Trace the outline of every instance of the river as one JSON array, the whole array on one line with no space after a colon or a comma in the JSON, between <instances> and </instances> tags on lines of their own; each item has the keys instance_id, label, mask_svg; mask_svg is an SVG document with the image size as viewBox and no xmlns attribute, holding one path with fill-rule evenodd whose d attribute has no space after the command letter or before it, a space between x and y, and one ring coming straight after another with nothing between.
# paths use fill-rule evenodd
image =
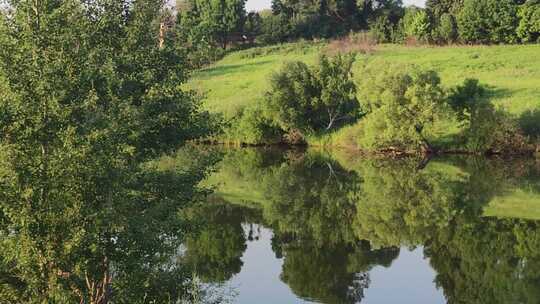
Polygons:
<instances>
[{"instance_id":1,"label":"river","mask_svg":"<svg viewBox=\"0 0 540 304\"><path fill-rule=\"evenodd\" d=\"M418 159L372 159L342 151L258 149L225 149L215 171L202 185L215 189L209 201L196 208L204 224L200 230L187 237L184 261L193 268L204 283L223 285L234 294L232 303L539 303L540 296L540 163L532 159L496 159L461 157L433 159L428 162Z\"/></svg>"}]
</instances>

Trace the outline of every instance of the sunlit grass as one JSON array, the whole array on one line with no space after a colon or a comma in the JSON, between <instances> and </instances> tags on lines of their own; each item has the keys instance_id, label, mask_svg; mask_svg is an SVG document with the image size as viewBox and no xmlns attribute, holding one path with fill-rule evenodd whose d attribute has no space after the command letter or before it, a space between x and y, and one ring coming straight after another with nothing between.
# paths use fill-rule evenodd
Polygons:
<instances>
[{"instance_id":1,"label":"sunlit grass","mask_svg":"<svg viewBox=\"0 0 540 304\"><path fill-rule=\"evenodd\" d=\"M493 102L503 107L512 113L519 114L526 110L540 107L540 45L490 46L412 47L393 45L380 46L373 55L359 55L355 69L358 78L363 64L370 62L386 62L414 64L437 71L440 75L445 86L452 86L462 82L466 78L477 78L494 89ZM191 88L206 93L205 107L212 112L220 112L230 117L240 108L262 97L269 84L269 78L272 73L282 67L287 61L300 60L310 63L314 63L323 46L319 44L311 45L306 42L247 50L231 54L212 66L195 73L189 84Z\"/></svg>"},{"instance_id":2,"label":"sunlit grass","mask_svg":"<svg viewBox=\"0 0 540 304\"><path fill-rule=\"evenodd\" d=\"M238 52L229 55L219 62L196 73L187 86L205 95L205 108L214 113L222 113L228 118L233 117L240 109L262 97L268 86L270 75L281 67L288 61L300 60L309 63L315 63L320 46L318 45L313 46L302 44L287 44L282 46L253 49Z\"/></svg>"},{"instance_id":3,"label":"sunlit grass","mask_svg":"<svg viewBox=\"0 0 540 304\"><path fill-rule=\"evenodd\" d=\"M367 64L383 65L387 63L415 64L426 69L432 69L438 72L444 86L448 88L461 83L467 78L476 78L491 88L493 103L509 112L518 118L528 110L534 111L540 109L540 45L483 46L409 47L398 45L381 45L372 55L359 55L354 67L355 78L361 79L363 66ZM260 48L255 48L233 53L213 65L195 73L187 87L204 94L204 107L211 112L224 114L226 121L236 116L239 110L261 99L268 88L270 76L290 61L300 60L310 64L315 63L320 53L326 46L322 43L300 42ZM362 127L361 123L330 132L311 136L306 140L311 146L337 146L356 149L358 135ZM431 140L437 147L451 149L456 148L456 137L461 131L457 123L450 121L439 121Z\"/></svg>"},{"instance_id":4,"label":"sunlit grass","mask_svg":"<svg viewBox=\"0 0 540 304\"><path fill-rule=\"evenodd\" d=\"M518 218L525 219L540 220L540 194L534 191L521 188L519 188L510 192L503 196L495 197L484 209L484 215L489 217L508 218Z\"/></svg>"}]
</instances>

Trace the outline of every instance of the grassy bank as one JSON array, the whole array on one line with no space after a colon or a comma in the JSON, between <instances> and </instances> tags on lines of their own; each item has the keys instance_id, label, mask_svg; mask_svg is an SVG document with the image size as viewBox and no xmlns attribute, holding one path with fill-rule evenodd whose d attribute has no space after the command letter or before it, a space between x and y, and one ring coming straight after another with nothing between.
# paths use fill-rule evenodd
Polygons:
<instances>
[{"instance_id":1,"label":"grassy bank","mask_svg":"<svg viewBox=\"0 0 540 304\"><path fill-rule=\"evenodd\" d=\"M529 110L540 109L540 45L490 46L409 47L394 45L383 45L377 47L375 52L369 55L359 55L354 68L356 78L362 77L361 70L364 65L370 63L386 62L415 64L423 68L435 70L441 76L443 85L449 87L459 84L466 78L476 78L493 90L492 102L517 117ZM310 63L315 62L324 45L301 42L292 44L252 49L231 54L212 66L202 70L195 74L188 85L193 89L205 93L205 106L209 111L222 114L227 118L232 118L240 109L260 99L268 88L270 75L288 61L301 60ZM319 135L308 138L308 142L313 145L333 145L348 146L355 135L355 130L346 127L332 134ZM451 141L451 136L457 132L456 126L449 122L440 126L440 142Z\"/></svg>"},{"instance_id":2,"label":"grassy bank","mask_svg":"<svg viewBox=\"0 0 540 304\"><path fill-rule=\"evenodd\" d=\"M266 210L262 213L267 215L272 213L272 204L278 204L282 199L303 202L299 197L297 201L292 198L299 193L307 194L304 200L331 198L330 201L341 202L338 197L346 189L355 189L363 194L348 196L348 199L356 197L360 200L355 203L359 212L371 204L380 208L387 204L394 209L400 204L419 207L416 202L423 200L429 200L428 206L441 205L450 198L452 208L471 208L479 216L501 218L540 219L540 196L538 192L538 163L530 159L518 159L514 162L508 162L500 159L449 157L437 158L427 163L423 170L415 170L421 159L403 159L395 160L366 158L354 153L338 149L322 149L312 148L304 154L297 151L285 151L273 149L234 149L226 150L224 159L219 165L217 170L204 182L205 186L215 187L215 196L237 205ZM338 192L333 192L327 185L335 182L339 188ZM452 196L462 190L471 191L467 196ZM401 201L398 197L402 194L407 194ZM285 194L279 195L280 191L292 191ZM427 191L436 197L425 196ZM303 187L314 187L307 192ZM349 183L359 185L348 188ZM373 198L374 202L366 202Z\"/></svg>"}]
</instances>

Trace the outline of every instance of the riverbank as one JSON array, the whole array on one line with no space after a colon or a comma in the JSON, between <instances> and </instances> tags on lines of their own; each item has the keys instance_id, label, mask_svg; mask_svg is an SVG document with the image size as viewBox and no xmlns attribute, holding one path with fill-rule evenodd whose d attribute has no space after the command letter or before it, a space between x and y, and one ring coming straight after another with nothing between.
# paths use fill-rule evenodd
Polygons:
<instances>
[{"instance_id":1,"label":"riverbank","mask_svg":"<svg viewBox=\"0 0 540 304\"><path fill-rule=\"evenodd\" d=\"M381 45L374 48L373 53L358 55L353 70L355 79L361 79L364 66L390 63L401 64L413 64L425 69L431 69L440 74L442 85L448 88L460 84L465 78L477 78L490 89L490 101L497 108L509 113L522 127L537 132L540 127L540 45L504 46L407 47L394 45ZM319 54L325 51L326 45L321 43L301 42L246 50L231 54L215 64L194 74L188 85L192 89L205 95L204 106L208 111L222 115L225 121L230 121L239 115L246 107L254 104L262 99L270 84L270 75L280 69L286 61L298 60L311 64L316 62ZM331 146L359 150L357 138L362 127L361 122L334 130L306 136L305 141L309 146ZM455 121L449 120L439 123L433 134L435 140L432 144L442 151L448 152L455 151L468 152L459 144L460 125ZM241 141L232 134L216 136L209 140L217 142L241 145ZM539 149L532 143L524 152L531 153Z\"/></svg>"}]
</instances>

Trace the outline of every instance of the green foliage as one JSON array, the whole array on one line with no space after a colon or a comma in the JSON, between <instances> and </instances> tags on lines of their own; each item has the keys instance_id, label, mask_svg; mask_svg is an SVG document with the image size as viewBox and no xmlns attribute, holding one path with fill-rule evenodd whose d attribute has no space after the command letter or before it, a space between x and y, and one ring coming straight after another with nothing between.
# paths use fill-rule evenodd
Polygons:
<instances>
[{"instance_id":1,"label":"green foliage","mask_svg":"<svg viewBox=\"0 0 540 304\"><path fill-rule=\"evenodd\" d=\"M185 48L186 60L192 68L199 68L216 61L223 57L224 53L224 49L216 47L217 43L212 35L210 35L211 31L207 23L197 23L196 20L183 17L180 17L182 22L177 24L176 33L177 33L176 42L180 48Z\"/></svg>"},{"instance_id":2,"label":"green foliage","mask_svg":"<svg viewBox=\"0 0 540 304\"><path fill-rule=\"evenodd\" d=\"M493 88L493 92L489 96L492 103L518 117L526 111L540 106L537 89L540 85L540 60L539 45L507 46L490 46L414 47L409 47L394 45L378 45L376 51L368 55L358 54L352 70L358 80L362 75L363 62L383 67L389 61L399 64L414 64L424 69L437 70L445 87L450 88L462 83L465 75L479 79L485 84ZM266 92L271 88L268 79L272 73L282 67L284 57L312 64L317 62L319 52L325 43L301 42L265 47L259 47L230 54L213 67L197 72L189 83L189 87L207 92L204 99L205 109L224 115L227 120L235 118L240 109L250 106L258 107ZM353 128L336 126L333 132L307 137L307 144L345 147L357 149L356 140L362 123ZM445 149L467 150L462 144L460 124L454 119L443 121L433 144ZM234 137L218 137L219 142L236 141ZM362 111L366 110L362 102Z\"/></svg>"},{"instance_id":3,"label":"green foliage","mask_svg":"<svg viewBox=\"0 0 540 304\"><path fill-rule=\"evenodd\" d=\"M189 36L195 35L201 31L215 42L219 43L223 49L227 48L230 39L233 34L238 34L242 32L246 17L245 6L245 0L189 0L188 4L179 17L183 29L187 32ZM195 34L189 34L190 31L195 31Z\"/></svg>"},{"instance_id":4,"label":"green foliage","mask_svg":"<svg viewBox=\"0 0 540 304\"><path fill-rule=\"evenodd\" d=\"M244 26L244 32L248 37L248 38L252 40L257 36L259 36L262 31L263 27L263 21L259 13L255 12L251 12L247 14L246 19Z\"/></svg>"},{"instance_id":5,"label":"green foliage","mask_svg":"<svg viewBox=\"0 0 540 304\"><path fill-rule=\"evenodd\" d=\"M540 140L540 124L538 123L540 120L540 110L537 109L533 110L527 110L520 116L519 121L519 125L524 134L525 135L530 137L537 142Z\"/></svg>"},{"instance_id":6,"label":"green foliage","mask_svg":"<svg viewBox=\"0 0 540 304\"><path fill-rule=\"evenodd\" d=\"M513 43L520 41L529 42L537 41L537 0L500 0L427 0L425 9L414 6L404 7L402 0L386 0L382 1L364 0L341 0L317 2L272 0L272 9L259 13L246 14L243 0L188 0L177 7L181 12L179 19L185 24L184 29L185 35L195 38L201 36L200 31L205 32L207 42L218 43L225 49L230 39L243 33L251 43L256 35L257 41L264 44L280 43L297 39L331 38L343 36L352 31L369 29L378 42L404 42L408 36L422 42L451 43L457 41L458 35L462 42L473 44ZM193 42L201 43L196 39L189 39ZM188 33L193 30L193 34Z\"/></svg>"},{"instance_id":7,"label":"green foliage","mask_svg":"<svg viewBox=\"0 0 540 304\"><path fill-rule=\"evenodd\" d=\"M357 237L361 239L368 239L374 248L381 248L407 246L413 246L429 238L432 233L447 226L457 211L460 197L459 187L463 186L460 176L455 176L447 172L427 169L418 171L418 160L413 159L391 160L379 160L373 159L360 162L358 171L363 177L362 191L357 204L358 208L352 226Z\"/></svg>"},{"instance_id":8,"label":"green foliage","mask_svg":"<svg viewBox=\"0 0 540 304\"><path fill-rule=\"evenodd\" d=\"M463 135L465 139L467 148L472 151L481 152L511 153L525 150L524 149L526 142L521 133L517 124L516 120L503 111L497 110L489 103L484 103L474 109L470 117L469 123Z\"/></svg>"},{"instance_id":9,"label":"green foliage","mask_svg":"<svg viewBox=\"0 0 540 304\"><path fill-rule=\"evenodd\" d=\"M83 2L75 0L61 1L15 1L6 1L10 8L9 18L3 18L0 33L0 162L1 258L2 276L1 293L10 295L8 301L22 303L96 303L110 301L121 303L160 302L181 298L187 278L183 268L171 261L181 243L186 224L179 215L179 209L201 200L206 193L197 186L205 174L209 163L200 159L178 170L161 171L145 161L182 146L186 141L206 134L207 118L199 109L199 102L191 92L183 91L180 86L186 79L188 70L184 64L183 50L177 48L167 36L160 47L160 23L163 17L163 3L159 1L134 1L103 0Z\"/></svg>"},{"instance_id":10,"label":"green foliage","mask_svg":"<svg viewBox=\"0 0 540 304\"><path fill-rule=\"evenodd\" d=\"M433 23L432 36L434 42L439 43L452 43L457 41L458 35L458 31L456 18L463 6L463 0L426 0L426 9Z\"/></svg>"},{"instance_id":11,"label":"green foliage","mask_svg":"<svg viewBox=\"0 0 540 304\"><path fill-rule=\"evenodd\" d=\"M485 103L487 95L487 88L479 83L478 79L465 79L462 85L459 85L454 88L450 89L449 96L449 103L452 108L458 115L460 119L467 119L471 114L481 103Z\"/></svg>"},{"instance_id":12,"label":"green foliage","mask_svg":"<svg viewBox=\"0 0 540 304\"><path fill-rule=\"evenodd\" d=\"M200 205L195 206L185 211L190 221L198 223L197 228L186 236L185 245L187 250L183 257L183 262L206 283L215 282L227 282L232 276L240 271L243 264L241 260L242 255L246 248L246 240L242 226L242 210L227 205L213 204Z\"/></svg>"},{"instance_id":13,"label":"green foliage","mask_svg":"<svg viewBox=\"0 0 540 304\"><path fill-rule=\"evenodd\" d=\"M369 31L372 36L376 41L380 43L391 42L392 40L392 32L393 28L387 16L379 16L370 26Z\"/></svg>"},{"instance_id":14,"label":"green foliage","mask_svg":"<svg viewBox=\"0 0 540 304\"><path fill-rule=\"evenodd\" d=\"M433 20L437 20L441 19L443 15L448 14L455 16L455 14L459 12L463 6L464 0L426 0L426 8L429 13L433 18Z\"/></svg>"},{"instance_id":15,"label":"green foliage","mask_svg":"<svg viewBox=\"0 0 540 304\"><path fill-rule=\"evenodd\" d=\"M422 9L415 6L405 7L405 12L403 18L400 19L397 27L395 33L394 42L398 43L402 43L406 41L410 34L412 30L412 24L416 16Z\"/></svg>"},{"instance_id":16,"label":"green foliage","mask_svg":"<svg viewBox=\"0 0 540 304\"><path fill-rule=\"evenodd\" d=\"M535 0L529 0L523 5L519 8L518 12L519 20L519 24L517 30L517 34L521 41L526 42L535 42L539 41L540 37L540 2Z\"/></svg>"},{"instance_id":17,"label":"green foliage","mask_svg":"<svg viewBox=\"0 0 540 304\"><path fill-rule=\"evenodd\" d=\"M201 135L205 124L199 110L199 103L190 92L182 91L178 84L186 80L187 72L182 55L170 42L160 49L158 43L160 8L159 3L147 5L143 3L124 8L121 2L112 4L105 0L89 7L75 1L40 6L34 9L24 2L12 4L15 15L0 34L0 74L9 89L0 101L0 113L6 113L6 120L0 121L3 145L20 144L42 147L45 152L40 157L47 157L47 146L61 145L64 141L96 148L102 143L113 142L122 154L134 153L139 158L151 157L176 148L186 140ZM111 5L109 9L93 17L93 11ZM43 19L39 26L29 27L37 18ZM118 14L128 14L132 17L126 19L119 18ZM38 11L28 19L29 10ZM49 38L51 32L56 32L54 39Z\"/></svg>"},{"instance_id":18,"label":"green foliage","mask_svg":"<svg viewBox=\"0 0 540 304\"><path fill-rule=\"evenodd\" d=\"M256 104L246 107L242 112L238 114L238 118L230 122L230 127L225 129L226 134L225 136L243 144L260 145L280 143L282 139L282 131L273 124L272 120L268 119L264 109L264 104Z\"/></svg>"},{"instance_id":19,"label":"green foliage","mask_svg":"<svg viewBox=\"0 0 540 304\"><path fill-rule=\"evenodd\" d=\"M370 277L368 272L374 267L391 263L399 255L399 249L393 248L378 250L372 250L367 244L363 243L359 246L354 248L344 246L325 248L319 248L296 241L294 245L286 249L286 255L281 276L282 281L288 285L298 297L316 300L322 303L332 303L339 304L357 303L365 298L367 290L370 286Z\"/></svg>"},{"instance_id":20,"label":"green foliage","mask_svg":"<svg viewBox=\"0 0 540 304\"><path fill-rule=\"evenodd\" d=\"M265 207L264 214L268 222L272 224L282 235L295 235L298 240L310 239L312 245L319 247L333 248L345 244L354 244L354 237L349 225L344 225L344 220L351 220L346 217L354 208L358 187L359 176L346 170L333 160L327 157L314 153L309 155L300 154L286 162L273 164L274 168L267 168L260 173L265 176L259 186L269 204Z\"/></svg>"},{"instance_id":21,"label":"green foliage","mask_svg":"<svg viewBox=\"0 0 540 304\"><path fill-rule=\"evenodd\" d=\"M389 65L381 71L380 65L367 67L360 82L358 98L362 104L366 105L367 114L362 121L363 127L363 134L359 140L360 146L367 149L375 150L387 148L392 148L403 150L431 149L430 138L433 133L434 124L446 114L445 98L438 75L432 71L424 71L415 67L394 66Z\"/></svg>"},{"instance_id":22,"label":"green foliage","mask_svg":"<svg viewBox=\"0 0 540 304\"><path fill-rule=\"evenodd\" d=\"M324 55L320 57L318 66L312 68L301 62L288 63L281 71L273 75L271 81L271 88L265 96L265 105L268 117L283 130L287 132L295 130L308 134L333 128L338 121L354 119L358 110L359 106L355 96L356 88L352 80L352 65L354 61L354 55L338 55L330 59Z\"/></svg>"},{"instance_id":23,"label":"green foliage","mask_svg":"<svg viewBox=\"0 0 540 304\"><path fill-rule=\"evenodd\" d=\"M458 35L457 24L454 16L450 14L443 14L440 19L438 27L435 30L434 39L443 42L450 43L454 42L458 39Z\"/></svg>"},{"instance_id":24,"label":"green foliage","mask_svg":"<svg viewBox=\"0 0 540 304\"><path fill-rule=\"evenodd\" d=\"M538 255L529 251L522 251L522 248L532 246L537 251L538 223L533 221L507 220L492 218L482 218L468 219L464 216L459 218L454 227L447 231L438 233L428 249L431 264L438 273L436 283L444 289L448 300L453 302L474 303L505 303L517 300L526 303L533 303L538 301L540 296L534 282L538 280L537 271L530 271L538 266ZM510 279L517 276L521 279Z\"/></svg>"},{"instance_id":25,"label":"green foliage","mask_svg":"<svg viewBox=\"0 0 540 304\"><path fill-rule=\"evenodd\" d=\"M414 37L418 40L424 42L428 42L430 39L431 25L428 14L423 9L414 15L407 29L407 34Z\"/></svg>"},{"instance_id":26,"label":"green foliage","mask_svg":"<svg viewBox=\"0 0 540 304\"><path fill-rule=\"evenodd\" d=\"M464 131L462 135L468 149L477 152L503 152L522 151L526 142L521 133L516 120L503 111L496 109L487 97L487 89L483 86L475 79L466 79L462 85L458 86L450 91L448 99L450 105L457 114L458 119L460 119L464 127Z\"/></svg>"},{"instance_id":27,"label":"green foliage","mask_svg":"<svg viewBox=\"0 0 540 304\"><path fill-rule=\"evenodd\" d=\"M359 22L358 9L355 0L341 0L322 2L299 1L295 2L276 0L272 0L272 12L277 17L268 17L280 22L283 28L287 27L291 30L287 38L303 38L330 37L345 34L350 31L358 28ZM265 31L267 36L273 34Z\"/></svg>"},{"instance_id":28,"label":"green foliage","mask_svg":"<svg viewBox=\"0 0 540 304\"><path fill-rule=\"evenodd\" d=\"M275 15L270 12L261 15L262 21L262 26L261 33L257 39L264 44L269 44L282 43L287 41L295 37L295 30L284 15Z\"/></svg>"},{"instance_id":29,"label":"green foliage","mask_svg":"<svg viewBox=\"0 0 540 304\"><path fill-rule=\"evenodd\" d=\"M311 119L314 119L312 111L312 101L319 96L320 89L318 86L318 81L307 64L300 62L293 62L288 64L279 72L272 75L271 82L271 88L265 97L265 101L271 120L275 121L283 130L288 131L294 129L298 129L310 132Z\"/></svg>"},{"instance_id":30,"label":"green foliage","mask_svg":"<svg viewBox=\"0 0 540 304\"><path fill-rule=\"evenodd\" d=\"M511 0L465 0L463 7L459 13L458 18L458 26L460 38L466 42L471 43L515 43L517 39L516 32L516 28L518 24L517 9L517 5Z\"/></svg>"}]
</instances>

